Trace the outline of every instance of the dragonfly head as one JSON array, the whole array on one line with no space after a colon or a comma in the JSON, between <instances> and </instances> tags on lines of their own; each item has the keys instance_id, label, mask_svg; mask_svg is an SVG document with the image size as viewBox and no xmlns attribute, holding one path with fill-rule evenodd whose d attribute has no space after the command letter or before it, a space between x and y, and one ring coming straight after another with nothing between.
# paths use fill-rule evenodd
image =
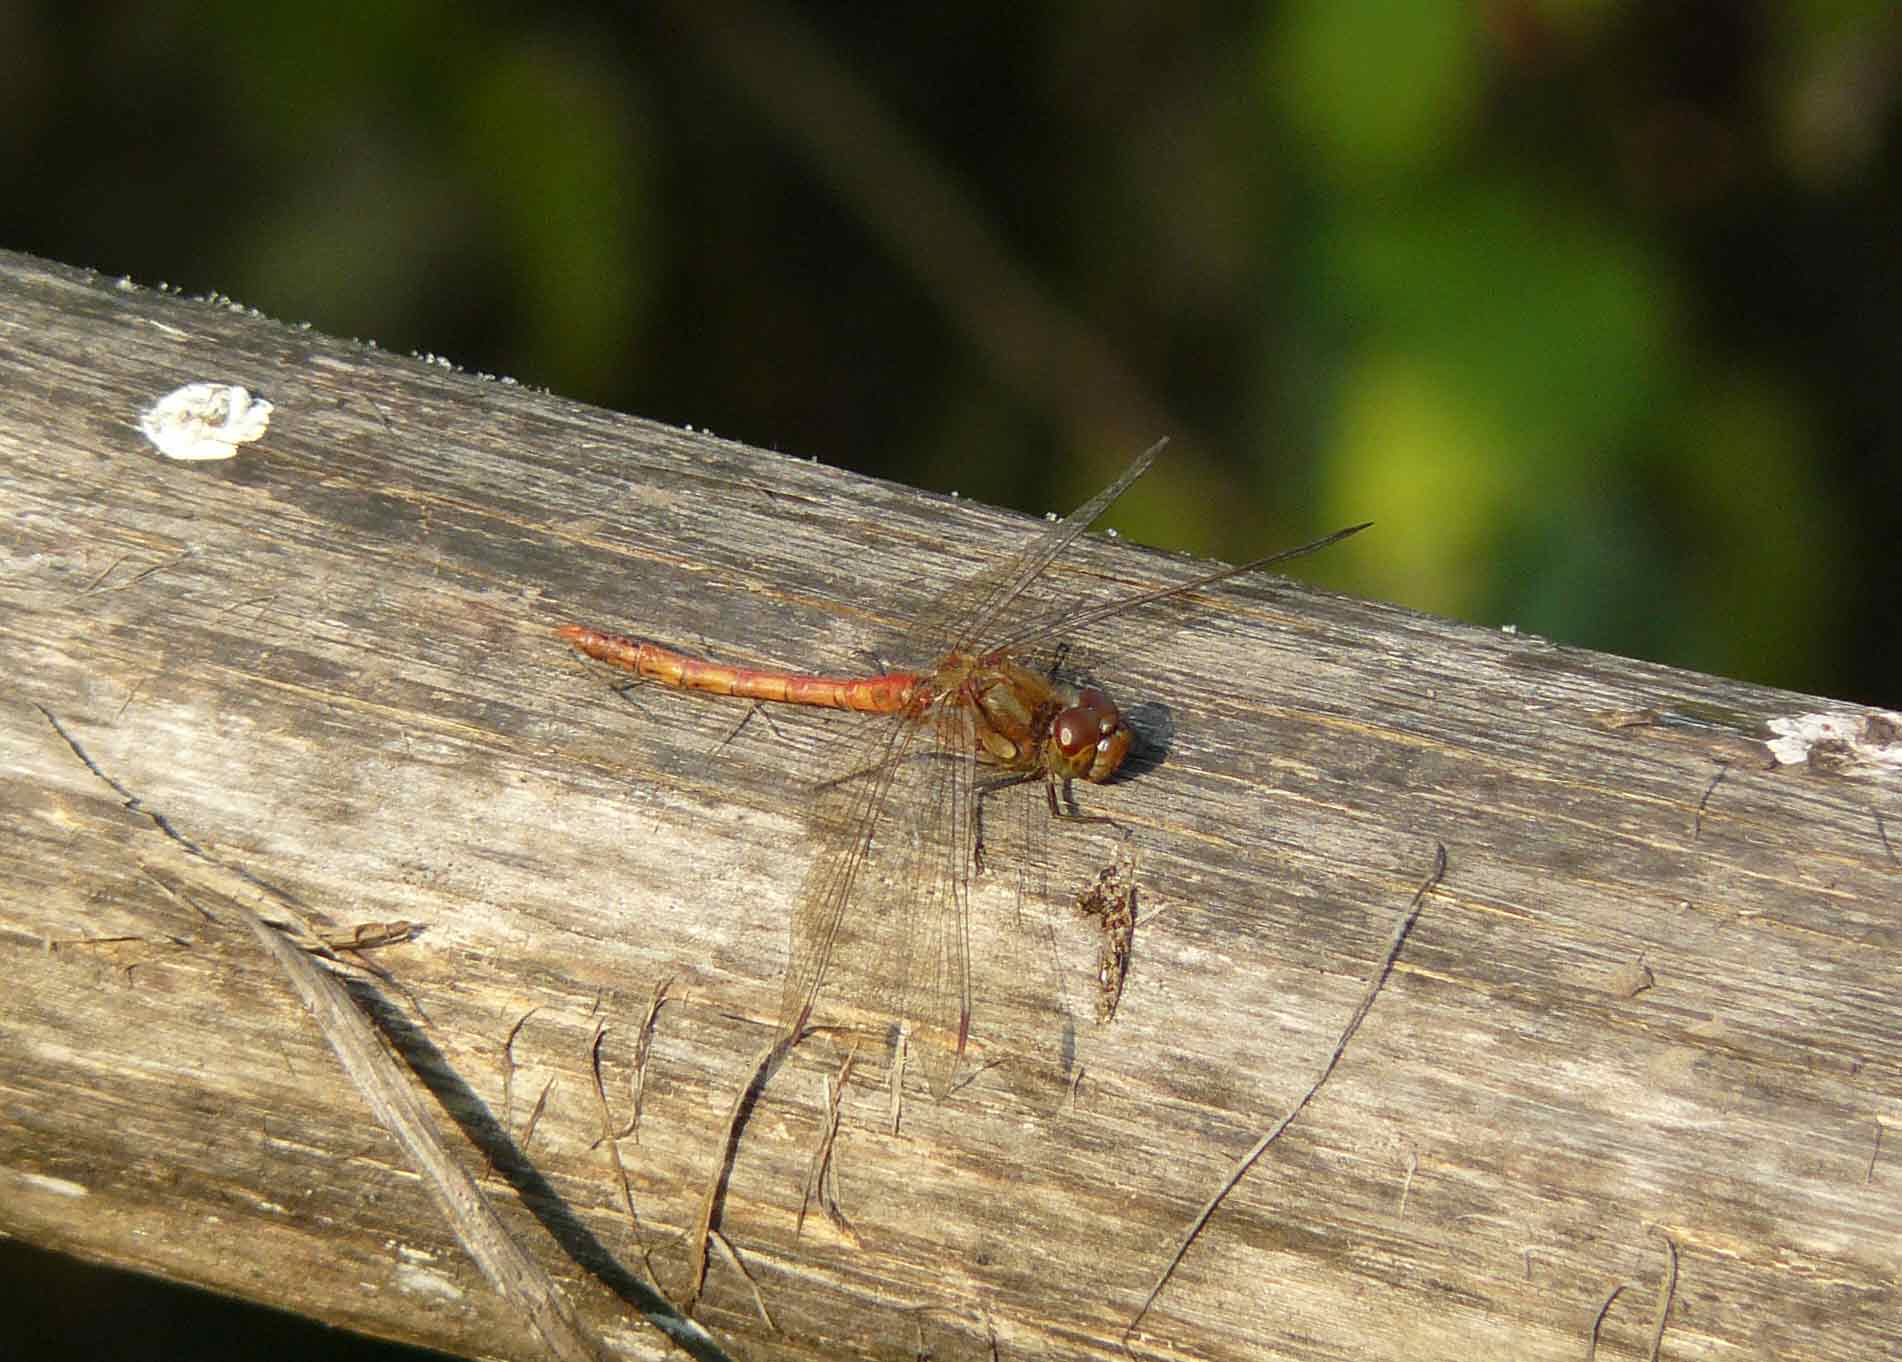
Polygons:
<instances>
[{"instance_id":1,"label":"dragonfly head","mask_svg":"<svg viewBox=\"0 0 1902 1362\"><path fill-rule=\"evenodd\" d=\"M1132 735L1114 704L1102 690L1086 686L1077 691L1074 702L1058 713L1049 732L1050 760L1056 774L1098 782L1107 781L1121 765L1131 745Z\"/></svg>"}]
</instances>

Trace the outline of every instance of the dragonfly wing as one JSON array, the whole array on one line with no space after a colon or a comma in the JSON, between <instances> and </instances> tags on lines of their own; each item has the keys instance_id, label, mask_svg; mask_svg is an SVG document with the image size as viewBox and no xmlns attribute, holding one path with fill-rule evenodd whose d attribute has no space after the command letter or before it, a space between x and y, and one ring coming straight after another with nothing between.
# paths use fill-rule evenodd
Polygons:
<instances>
[{"instance_id":1,"label":"dragonfly wing","mask_svg":"<svg viewBox=\"0 0 1902 1362\"><path fill-rule=\"evenodd\" d=\"M978 788L974 720L969 706L945 705L933 715L935 769L920 784L918 813L931 831L917 840L917 859L910 873L913 891L905 990L898 1009L920 1051L931 1091L942 1098L953 1085L970 1030L969 937L969 895L975 849Z\"/></svg>"},{"instance_id":2,"label":"dragonfly wing","mask_svg":"<svg viewBox=\"0 0 1902 1362\"><path fill-rule=\"evenodd\" d=\"M947 1088L968 1031L968 886L974 834L976 739L969 707L942 703L877 725L835 776L819 786L811 816L818 847L793 914L790 963L782 1000L781 1023L788 1034L812 1024L868 1028L905 1023L928 1056L934 1090Z\"/></svg>"},{"instance_id":3,"label":"dragonfly wing","mask_svg":"<svg viewBox=\"0 0 1902 1362\"><path fill-rule=\"evenodd\" d=\"M935 1093L949 1089L969 1029L968 892L974 838L976 743L969 708L946 703L903 718L882 738L863 745L845 771L820 787L812 817L820 846L794 911L790 963L782 1003L782 1026L790 1033L809 1024L873 1029L899 1023L909 1028Z\"/></svg>"},{"instance_id":4,"label":"dragonfly wing","mask_svg":"<svg viewBox=\"0 0 1902 1362\"><path fill-rule=\"evenodd\" d=\"M1064 518L1048 525L1018 554L963 581L927 609L907 636L903 656L935 660L955 650L972 651L994 646L993 638L1017 633L1013 625L1046 612L1048 603L1028 590L1072 541L1084 534L1133 483L1146 473L1166 444L1164 439L1135 458L1116 481Z\"/></svg>"},{"instance_id":5,"label":"dragonfly wing","mask_svg":"<svg viewBox=\"0 0 1902 1362\"><path fill-rule=\"evenodd\" d=\"M889 899L889 867L881 864L892 821L888 804L896 778L922 729L907 715L894 719L865 719L860 742L848 744L848 754L831 776L816 787L808 814L814 845L812 859L791 919L789 963L782 996L781 1023L785 1033L796 1036L812 1019L822 986L838 982L840 973L868 975L867 954L876 951L880 899ZM868 978L854 981L864 985L876 982Z\"/></svg>"}]
</instances>

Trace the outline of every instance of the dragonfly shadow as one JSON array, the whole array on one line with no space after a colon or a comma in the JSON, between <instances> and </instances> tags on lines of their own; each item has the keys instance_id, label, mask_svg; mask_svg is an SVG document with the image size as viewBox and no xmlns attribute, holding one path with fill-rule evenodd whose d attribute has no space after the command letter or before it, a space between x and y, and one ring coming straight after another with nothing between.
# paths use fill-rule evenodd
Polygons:
<instances>
[{"instance_id":1,"label":"dragonfly shadow","mask_svg":"<svg viewBox=\"0 0 1902 1362\"><path fill-rule=\"evenodd\" d=\"M1129 778L1142 776L1157 768L1167 759L1176 735L1176 723L1173 710L1162 702L1142 701L1124 711L1124 720L1136 739L1111 783L1120 783Z\"/></svg>"}]
</instances>

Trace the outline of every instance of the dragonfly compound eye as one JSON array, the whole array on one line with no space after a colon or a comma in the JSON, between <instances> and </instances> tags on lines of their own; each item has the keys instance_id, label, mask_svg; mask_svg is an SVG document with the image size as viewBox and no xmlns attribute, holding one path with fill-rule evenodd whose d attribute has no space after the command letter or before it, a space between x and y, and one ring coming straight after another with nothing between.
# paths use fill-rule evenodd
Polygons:
<instances>
[{"instance_id":1,"label":"dragonfly compound eye","mask_svg":"<svg viewBox=\"0 0 1902 1362\"><path fill-rule=\"evenodd\" d=\"M1058 713L1050 735L1061 755L1063 769L1066 774L1096 782L1107 780L1120 766L1130 746L1131 735L1113 702L1099 689L1088 687L1078 693L1076 703Z\"/></svg>"}]
</instances>

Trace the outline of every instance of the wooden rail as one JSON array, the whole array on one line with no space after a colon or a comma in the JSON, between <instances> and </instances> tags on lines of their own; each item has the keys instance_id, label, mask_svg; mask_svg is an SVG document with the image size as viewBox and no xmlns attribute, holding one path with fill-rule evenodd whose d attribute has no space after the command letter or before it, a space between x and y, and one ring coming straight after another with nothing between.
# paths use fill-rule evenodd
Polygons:
<instances>
[{"instance_id":1,"label":"wooden rail","mask_svg":"<svg viewBox=\"0 0 1902 1362\"><path fill-rule=\"evenodd\" d=\"M0 256L0 643L7 661L0 693L0 1233L469 1356L530 1355L550 1336L483 1277L244 915L346 946L367 923L411 926L332 967L435 1096L424 1107L515 1237L609 1353L671 1356L674 1346L639 1314L693 1276L690 1236L738 1094L777 1018L788 908L808 861L800 792L857 715L777 713L649 688L621 694L553 634L586 622L738 663L851 669L932 591L1031 533L1021 518L883 485L17 256ZM912 1073L895 1134L885 1055L862 1053L844 1090L830 1185L844 1219L800 1209L836 1063L824 1044L800 1045L744 1113L716 1221L724 1236L694 1318L744 1357L1110 1357L1197 1208L1315 1079L1442 843L1449 860L1364 1023L1311 1103L1221 1202L1127 1342L1137 1357L1579 1358L1647 1356L1662 1313L1664 1356L1865 1359L1902 1354L1902 751L1892 717L1252 578L1082 640L1074 657L1133 711L1147 754L1086 804L1117 823L1058 826L1023 915L1002 854L975 896L973 1074L940 1103ZM266 433L223 462L164 459L137 427L156 398L196 380L241 384L275 404ZM1095 1022L1097 929L1062 906L1118 856L1133 856L1139 920L1117 1017ZM1190 577L1193 564L1096 539L1058 566L1062 591L1087 598ZM625 1198L592 1077L598 1059Z\"/></svg>"}]
</instances>

